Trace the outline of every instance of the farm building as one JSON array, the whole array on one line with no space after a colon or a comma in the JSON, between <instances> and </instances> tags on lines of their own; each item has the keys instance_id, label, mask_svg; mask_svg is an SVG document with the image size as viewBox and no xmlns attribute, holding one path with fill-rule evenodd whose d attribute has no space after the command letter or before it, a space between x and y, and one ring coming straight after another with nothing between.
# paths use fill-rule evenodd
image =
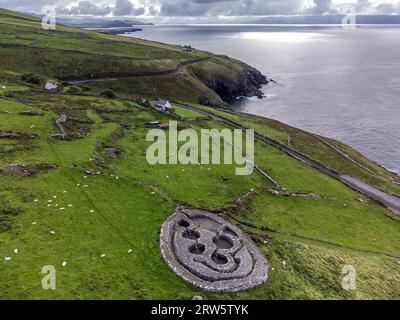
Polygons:
<instances>
[{"instance_id":1,"label":"farm building","mask_svg":"<svg viewBox=\"0 0 400 320\"><path fill-rule=\"evenodd\" d=\"M159 100L156 104L156 108L164 112L169 112L173 111L173 108L170 102L169 101Z\"/></svg>"}]
</instances>

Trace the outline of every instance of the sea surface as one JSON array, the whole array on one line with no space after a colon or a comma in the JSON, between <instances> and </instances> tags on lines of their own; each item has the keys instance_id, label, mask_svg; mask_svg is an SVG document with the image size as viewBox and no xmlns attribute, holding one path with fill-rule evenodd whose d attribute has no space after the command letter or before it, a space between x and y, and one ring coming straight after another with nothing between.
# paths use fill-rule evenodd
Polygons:
<instances>
[{"instance_id":1,"label":"sea surface","mask_svg":"<svg viewBox=\"0 0 400 320\"><path fill-rule=\"evenodd\" d=\"M240 99L232 105L235 110L272 118L302 129L336 139L348 144L378 163L396 172L400 173L400 27L360 27L350 30L339 27L309 26L202 25L158 26L143 26L144 31L132 34L131 36L173 44L190 45L196 48L230 56L241 60L257 68L266 75L279 83L264 87L265 99L249 98Z\"/></svg>"}]
</instances>

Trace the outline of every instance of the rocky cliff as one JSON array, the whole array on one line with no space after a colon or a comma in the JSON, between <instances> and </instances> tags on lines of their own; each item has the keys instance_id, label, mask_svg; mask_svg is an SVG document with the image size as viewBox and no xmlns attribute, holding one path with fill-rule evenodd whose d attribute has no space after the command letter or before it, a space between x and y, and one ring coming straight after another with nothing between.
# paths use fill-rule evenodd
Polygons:
<instances>
[{"instance_id":1,"label":"rocky cliff","mask_svg":"<svg viewBox=\"0 0 400 320\"><path fill-rule=\"evenodd\" d=\"M256 69L244 63L224 56L190 67L192 74L202 82L206 86L218 94L223 101L228 103L233 101L240 96L255 96L262 97L261 87L269 82L266 76Z\"/></svg>"}]
</instances>

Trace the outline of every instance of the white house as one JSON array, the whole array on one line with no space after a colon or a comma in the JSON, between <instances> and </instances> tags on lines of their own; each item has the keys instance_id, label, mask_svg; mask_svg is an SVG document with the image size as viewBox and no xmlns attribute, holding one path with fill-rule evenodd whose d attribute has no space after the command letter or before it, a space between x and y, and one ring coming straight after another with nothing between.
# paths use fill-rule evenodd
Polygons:
<instances>
[{"instance_id":1,"label":"white house","mask_svg":"<svg viewBox=\"0 0 400 320\"><path fill-rule=\"evenodd\" d=\"M169 112L173 111L173 108L170 102L168 101L160 100L156 103L156 107L160 110L164 112Z\"/></svg>"},{"instance_id":2,"label":"white house","mask_svg":"<svg viewBox=\"0 0 400 320\"><path fill-rule=\"evenodd\" d=\"M51 91L58 91L60 88L58 84L56 83L47 82L45 86L45 89Z\"/></svg>"}]
</instances>

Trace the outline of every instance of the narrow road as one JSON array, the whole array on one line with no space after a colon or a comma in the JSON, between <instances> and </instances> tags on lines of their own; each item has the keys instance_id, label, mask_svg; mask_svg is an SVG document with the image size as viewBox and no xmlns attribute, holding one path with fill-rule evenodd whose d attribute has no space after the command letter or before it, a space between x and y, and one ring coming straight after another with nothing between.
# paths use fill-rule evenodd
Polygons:
<instances>
[{"instance_id":1,"label":"narrow road","mask_svg":"<svg viewBox=\"0 0 400 320\"><path fill-rule=\"evenodd\" d=\"M206 56L208 57L198 58L182 62L174 69L161 71L157 72L150 72L146 74L137 74L125 75L117 77L104 77L98 78L82 79L72 80L66 81L67 85L79 85L83 84L96 82L115 81L126 78L132 77L136 77L155 76L172 74L176 75L180 75L185 68L190 65L208 60L212 58L212 56Z\"/></svg>"},{"instance_id":2,"label":"narrow road","mask_svg":"<svg viewBox=\"0 0 400 320\"><path fill-rule=\"evenodd\" d=\"M389 209L398 214L400 214L400 197L394 195L390 195L383 192L359 180L349 176L341 175L340 177L342 181L348 185L353 188L356 186L358 191L369 196L374 199L386 205Z\"/></svg>"},{"instance_id":3,"label":"narrow road","mask_svg":"<svg viewBox=\"0 0 400 320\"><path fill-rule=\"evenodd\" d=\"M101 78L85 79L81 80L67 81L66 83L69 85L79 85L94 82L114 81L121 79L123 77L117 78L110 78L104 77L106 78Z\"/></svg>"},{"instance_id":4,"label":"narrow road","mask_svg":"<svg viewBox=\"0 0 400 320\"><path fill-rule=\"evenodd\" d=\"M255 132L255 138L260 141L262 141L278 149L282 152L332 177L340 181L355 190L382 204L396 214L400 214L400 197L394 195L390 195L381 191L374 187L352 177L344 175L312 159L301 153L281 144L276 141L259 134ZM210 117L214 120L222 122L236 128L244 130L248 129L237 123L228 119L211 113L206 111L197 109L180 103L174 103L178 106Z\"/></svg>"}]
</instances>

